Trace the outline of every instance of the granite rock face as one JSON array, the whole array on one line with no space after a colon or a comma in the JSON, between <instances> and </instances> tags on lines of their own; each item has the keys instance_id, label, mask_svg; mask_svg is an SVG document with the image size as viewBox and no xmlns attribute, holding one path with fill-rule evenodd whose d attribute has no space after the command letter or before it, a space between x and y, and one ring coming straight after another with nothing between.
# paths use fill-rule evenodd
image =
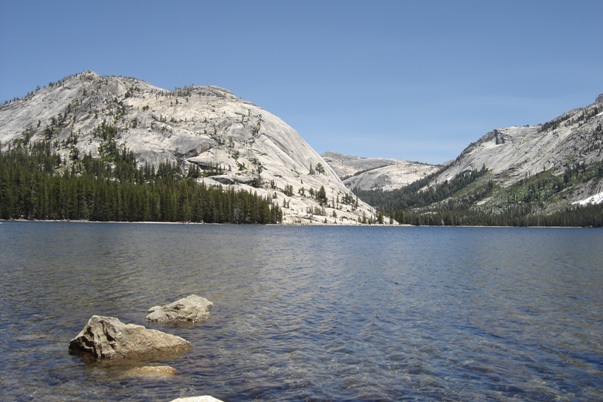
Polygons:
<instances>
[{"instance_id":1,"label":"granite rock face","mask_svg":"<svg viewBox=\"0 0 603 402\"><path fill-rule=\"evenodd\" d=\"M149 309L148 314L146 318L148 322L160 323L175 322L199 322L207 319L210 315L210 311L214 304L205 298L195 295L191 295L164 306L156 306Z\"/></svg>"},{"instance_id":2,"label":"granite rock face","mask_svg":"<svg viewBox=\"0 0 603 402\"><path fill-rule=\"evenodd\" d=\"M570 168L576 165L587 166L601 162L603 149L603 106L596 102L588 106L571 110L548 122L535 126L519 126L495 129L467 147L460 155L438 174L435 180L441 183L465 173L485 168L489 170L495 183L503 187L508 187L520 181L546 171L550 171L557 176L561 176ZM576 197L568 194L567 201L575 201L601 193L603 189L603 180L596 180L583 183L582 188L575 191Z\"/></svg>"},{"instance_id":3,"label":"granite rock face","mask_svg":"<svg viewBox=\"0 0 603 402\"><path fill-rule=\"evenodd\" d=\"M141 325L125 324L117 318L93 315L82 331L70 342L69 351L74 354L87 354L99 359L138 359L151 358L157 356L178 355L191 349L191 344L183 338L152 329L148 329Z\"/></svg>"}]
</instances>

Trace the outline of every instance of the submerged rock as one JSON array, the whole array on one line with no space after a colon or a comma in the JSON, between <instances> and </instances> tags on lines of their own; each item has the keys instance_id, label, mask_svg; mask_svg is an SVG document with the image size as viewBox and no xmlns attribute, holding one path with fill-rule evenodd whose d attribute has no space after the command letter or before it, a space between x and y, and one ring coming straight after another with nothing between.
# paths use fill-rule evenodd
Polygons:
<instances>
[{"instance_id":1,"label":"submerged rock","mask_svg":"<svg viewBox=\"0 0 603 402\"><path fill-rule=\"evenodd\" d=\"M174 399L170 402L222 402L222 401L218 399L211 396L205 396L187 397Z\"/></svg>"},{"instance_id":2,"label":"submerged rock","mask_svg":"<svg viewBox=\"0 0 603 402\"><path fill-rule=\"evenodd\" d=\"M184 353L192 348L191 344L182 338L156 330L148 329L140 325L122 323L118 318L93 315L82 331L70 342L69 349L70 353L80 353L90 355L98 359L138 359Z\"/></svg>"},{"instance_id":3,"label":"submerged rock","mask_svg":"<svg viewBox=\"0 0 603 402\"><path fill-rule=\"evenodd\" d=\"M141 367L137 367L130 369L125 372L126 375L132 377L163 377L172 376L177 374L177 370L169 366L143 366Z\"/></svg>"},{"instance_id":4,"label":"submerged rock","mask_svg":"<svg viewBox=\"0 0 603 402\"><path fill-rule=\"evenodd\" d=\"M148 310L147 321L152 322L164 323L167 322L196 322L206 320L210 315L210 311L213 306L213 303L205 298L195 295L191 295L187 297L164 306L157 306L153 307Z\"/></svg>"}]
</instances>

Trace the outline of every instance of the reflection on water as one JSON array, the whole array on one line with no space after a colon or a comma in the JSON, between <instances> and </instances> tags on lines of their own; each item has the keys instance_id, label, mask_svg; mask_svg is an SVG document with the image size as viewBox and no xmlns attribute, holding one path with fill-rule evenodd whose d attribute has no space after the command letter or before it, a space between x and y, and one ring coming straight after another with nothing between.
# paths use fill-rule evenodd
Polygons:
<instances>
[{"instance_id":1,"label":"reflection on water","mask_svg":"<svg viewBox=\"0 0 603 402\"><path fill-rule=\"evenodd\" d=\"M0 290L3 302L0 318L0 392L5 400L170 400L178 397L209 394L224 400L512 400L602 400L603 394L603 236L602 230L369 227L306 227L4 222L0 227ZM182 336L194 345L193 350L176 360L163 362L177 369L176 376L149 378L129 375L122 369L90 364L68 354L68 344L93 314L108 315ZM150 325L143 321L149 307L169 302L194 293L214 301L212 317L201 326Z\"/></svg>"}]
</instances>

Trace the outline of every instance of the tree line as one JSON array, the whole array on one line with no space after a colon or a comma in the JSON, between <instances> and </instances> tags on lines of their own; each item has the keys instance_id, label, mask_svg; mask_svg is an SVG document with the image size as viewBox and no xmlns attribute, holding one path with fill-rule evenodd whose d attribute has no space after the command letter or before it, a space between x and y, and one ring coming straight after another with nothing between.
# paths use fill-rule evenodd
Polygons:
<instances>
[{"instance_id":1,"label":"tree line","mask_svg":"<svg viewBox=\"0 0 603 402\"><path fill-rule=\"evenodd\" d=\"M107 146L101 153L103 158L93 158L89 155L70 154L70 163L61 159L60 155L53 151L50 142L42 141L31 144L25 141L3 152L0 147L0 219L68 220L111 221L203 222L210 223L265 224L282 222L282 210L272 199L245 191L236 191L218 186L208 186L194 179L199 175L199 169L192 169L186 174L180 166L162 162L157 168L147 165L138 168L133 152L115 147L108 137Z\"/></svg>"},{"instance_id":2,"label":"tree line","mask_svg":"<svg viewBox=\"0 0 603 402\"><path fill-rule=\"evenodd\" d=\"M603 204L596 205L576 206L568 207L561 211L550 214L532 213L532 208L528 205L516 205L496 213L477 212L468 209L464 210L434 212L429 214L421 213L398 211L393 216L398 222L412 225L455 226L506 226L525 227L529 226L540 227L603 227Z\"/></svg>"}]
</instances>

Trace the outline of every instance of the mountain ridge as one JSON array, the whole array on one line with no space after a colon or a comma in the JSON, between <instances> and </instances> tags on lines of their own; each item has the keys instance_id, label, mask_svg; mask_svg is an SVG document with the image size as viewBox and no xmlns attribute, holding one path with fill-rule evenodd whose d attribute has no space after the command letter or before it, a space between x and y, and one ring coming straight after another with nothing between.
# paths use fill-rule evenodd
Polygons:
<instances>
[{"instance_id":1,"label":"mountain ridge","mask_svg":"<svg viewBox=\"0 0 603 402\"><path fill-rule=\"evenodd\" d=\"M479 169L484 166L495 175L500 175L505 171L509 177L502 184L515 182L521 178L549 170L556 174L562 174L570 163L588 164L602 160L603 150L603 108L598 101L587 106L570 110L550 121L536 126L514 126L496 129L487 133L464 149L459 156L444 169L437 179L441 181L450 180L462 172Z\"/></svg>"}]
</instances>

